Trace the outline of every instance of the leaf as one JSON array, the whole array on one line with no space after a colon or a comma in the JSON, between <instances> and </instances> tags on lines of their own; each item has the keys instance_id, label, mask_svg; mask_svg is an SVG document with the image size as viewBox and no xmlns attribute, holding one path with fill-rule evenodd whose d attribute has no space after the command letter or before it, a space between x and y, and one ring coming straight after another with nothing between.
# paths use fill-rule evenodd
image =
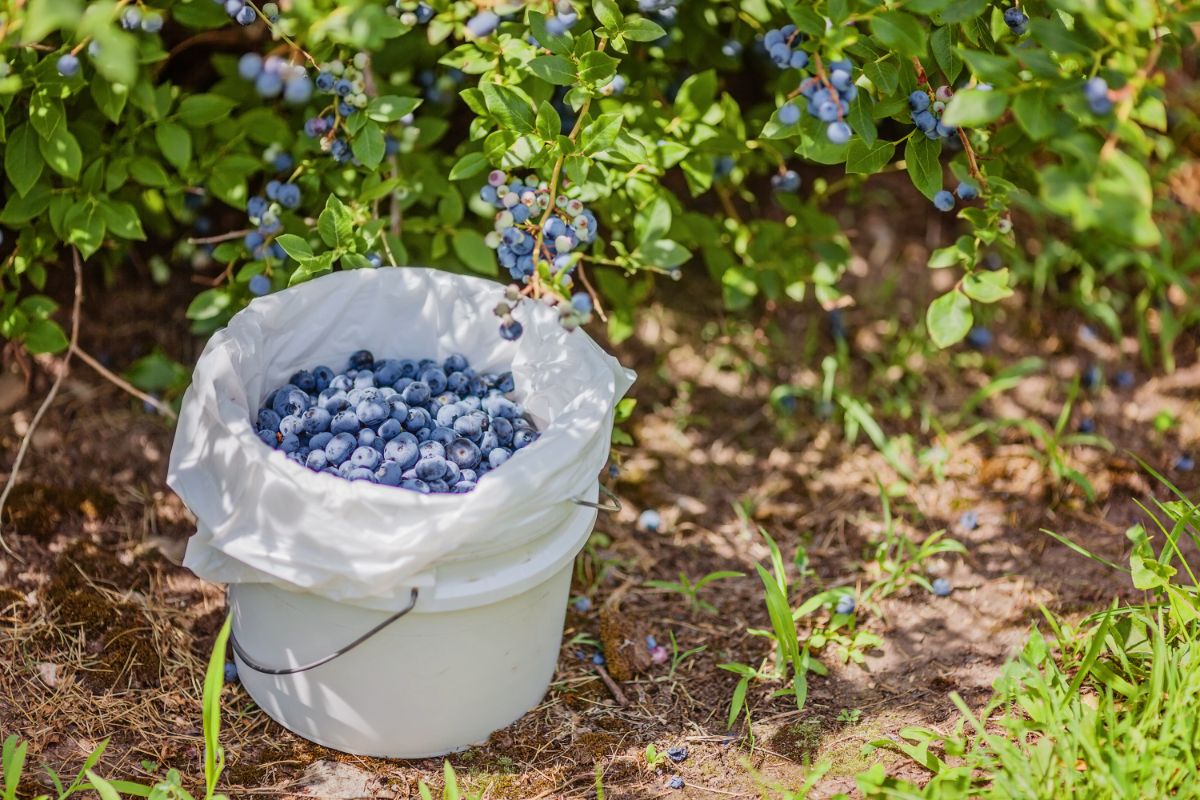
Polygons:
<instances>
[{"instance_id":1,"label":"leaf","mask_svg":"<svg viewBox=\"0 0 1200 800\"><path fill-rule=\"evenodd\" d=\"M62 328L52 320L46 319L39 319L31 322L26 330L23 340L27 350L33 354L62 352L69 345L69 341Z\"/></svg>"},{"instance_id":2,"label":"leaf","mask_svg":"<svg viewBox=\"0 0 1200 800\"><path fill-rule=\"evenodd\" d=\"M486 275L495 275L497 268L497 263L495 251L487 245L482 234L475 230L467 228L460 228L454 231L451 241L452 247L456 255L467 267L476 272Z\"/></svg>"},{"instance_id":3,"label":"leaf","mask_svg":"<svg viewBox=\"0 0 1200 800\"><path fill-rule=\"evenodd\" d=\"M940 348L946 348L956 343L966 336L973 322L973 316L970 300L955 288L935 299L928 308L926 319L927 328L935 345Z\"/></svg>"},{"instance_id":4,"label":"leaf","mask_svg":"<svg viewBox=\"0 0 1200 800\"><path fill-rule=\"evenodd\" d=\"M96 773L89 769L86 773L87 778L91 783L101 800L121 800L120 796L115 788L106 781L100 778Z\"/></svg>"},{"instance_id":5,"label":"leaf","mask_svg":"<svg viewBox=\"0 0 1200 800\"><path fill-rule=\"evenodd\" d=\"M584 55L579 61L578 81L582 83L589 84L601 84L606 83L614 77L619 61L605 53L593 51Z\"/></svg>"},{"instance_id":6,"label":"leaf","mask_svg":"<svg viewBox=\"0 0 1200 800\"><path fill-rule=\"evenodd\" d=\"M352 151L362 164L370 169L376 168L381 163L386 151L385 137L379 125L373 122L367 122L354 138L351 145Z\"/></svg>"},{"instance_id":7,"label":"leaf","mask_svg":"<svg viewBox=\"0 0 1200 800\"><path fill-rule=\"evenodd\" d=\"M930 46L935 60L948 81L954 83L962 69L962 61L954 50L955 30L954 26L939 26L934 31L930 39Z\"/></svg>"},{"instance_id":8,"label":"leaf","mask_svg":"<svg viewBox=\"0 0 1200 800\"><path fill-rule=\"evenodd\" d=\"M626 39L639 42L655 41L665 36L667 32L657 23L647 18L627 19L620 32Z\"/></svg>"},{"instance_id":9,"label":"leaf","mask_svg":"<svg viewBox=\"0 0 1200 800\"><path fill-rule=\"evenodd\" d=\"M97 73L93 77L90 84L92 97L97 106L108 119L115 123L119 122L129 96L128 88L121 84L112 84Z\"/></svg>"},{"instance_id":10,"label":"leaf","mask_svg":"<svg viewBox=\"0 0 1200 800\"><path fill-rule=\"evenodd\" d=\"M480 152L470 152L461 157L452 167L449 174L449 180L461 180L473 177L489 168L488 159Z\"/></svg>"},{"instance_id":11,"label":"leaf","mask_svg":"<svg viewBox=\"0 0 1200 800\"><path fill-rule=\"evenodd\" d=\"M562 131L562 121L552 104L544 101L538 108L535 124L538 135L549 143L555 141Z\"/></svg>"},{"instance_id":12,"label":"leaf","mask_svg":"<svg viewBox=\"0 0 1200 800\"><path fill-rule=\"evenodd\" d=\"M365 110L366 117L377 122L384 123L398 121L412 112L421 105L422 101L420 98L385 95L373 99Z\"/></svg>"},{"instance_id":13,"label":"leaf","mask_svg":"<svg viewBox=\"0 0 1200 800\"><path fill-rule=\"evenodd\" d=\"M532 108L529 103L512 89L489 81L482 81L480 86L488 111L506 127L522 133L532 132L534 128L534 116Z\"/></svg>"},{"instance_id":14,"label":"leaf","mask_svg":"<svg viewBox=\"0 0 1200 800\"><path fill-rule=\"evenodd\" d=\"M601 115L587 125L581 132L579 140L579 150L584 154L590 155L609 148L613 145L620 130L623 119L623 115L619 112L611 112Z\"/></svg>"},{"instance_id":15,"label":"leaf","mask_svg":"<svg viewBox=\"0 0 1200 800\"><path fill-rule=\"evenodd\" d=\"M43 170L44 162L39 150L39 138L30 124L24 124L17 127L9 136L5 149L5 167L6 173L20 196L25 196L37 182Z\"/></svg>"},{"instance_id":16,"label":"leaf","mask_svg":"<svg viewBox=\"0 0 1200 800\"><path fill-rule=\"evenodd\" d=\"M669 269L680 265L691 259L691 253L679 243L669 239L659 239L645 243L638 251L647 263L665 269Z\"/></svg>"},{"instance_id":17,"label":"leaf","mask_svg":"<svg viewBox=\"0 0 1200 800\"><path fill-rule=\"evenodd\" d=\"M335 252L328 252L309 258L303 259L289 278L288 287L293 286L331 271L335 255Z\"/></svg>"},{"instance_id":18,"label":"leaf","mask_svg":"<svg viewBox=\"0 0 1200 800\"><path fill-rule=\"evenodd\" d=\"M1008 95L1002 92L993 90L967 89L954 94L942 115L942 122L948 127L980 127L1000 117L1008 107Z\"/></svg>"},{"instance_id":19,"label":"leaf","mask_svg":"<svg viewBox=\"0 0 1200 800\"><path fill-rule=\"evenodd\" d=\"M29 122L43 139L50 138L58 127L63 123L64 114L62 103L56 98L51 98L48 90L41 90L34 93L31 98L29 108Z\"/></svg>"},{"instance_id":20,"label":"leaf","mask_svg":"<svg viewBox=\"0 0 1200 800\"><path fill-rule=\"evenodd\" d=\"M50 138L39 140L39 147L46 163L55 171L63 176L74 180L78 180L82 164L82 153L79 143L72 133L64 126L56 129Z\"/></svg>"},{"instance_id":21,"label":"leaf","mask_svg":"<svg viewBox=\"0 0 1200 800\"><path fill-rule=\"evenodd\" d=\"M531 31L538 44L556 54L562 55L571 53L573 45L573 38L569 32L565 32L558 34L551 34L546 27L546 18L543 13L536 11L529 11L529 17Z\"/></svg>"},{"instance_id":22,"label":"leaf","mask_svg":"<svg viewBox=\"0 0 1200 800\"><path fill-rule=\"evenodd\" d=\"M877 61L867 62L862 69L874 86L878 89L881 96L893 95L899 86L899 70L890 55Z\"/></svg>"},{"instance_id":23,"label":"leaf","mask_svg":"<svg viewBox=\"0 0 1200 800\"><path fill-rule=\"evenodd\" d=\"M914 186L930 199L942 188L942 171L939 159L941 145L939 141L932 140L917 131L908 141L905 148L905 160L908 173Z\"/></svg>"},{"instance_id":24,"label":"leaf","mask_svg":"<svg viewBox=\"0 0 1200 800\"><path fill-rule=\"evenodd\" d=\"M186 96L181 102L177 114L180 120L192 127L203 127L226 117L236 106L235 100L220 95L200 93Z\"/></svg>"},{"instance_id":25,"label":"leaf","mask_svg":"<svg viewBox=\"0 0 1200 800\"><path fill-rule=\"evenodd\" d=\"M867 144L863 139L855 138L849 144L847 151L845 168L847 173L864 174L870 175L879 172L884 166L890 162L895 152L895 144L884 140L878 140L872 145Z\"/></svg>"},{"instance_id":26,"label":"leaf","mask_svg":"<svg viewBox=\"0 0 1200 800\"><path fill-rule=\"evenodd\" d=\"M68 243L76 245L85 259L94 254L104 241L105 223L101 213L93 202L81 202L73 205L66 215L64 222L67 234L66 238Z\"/></svg>"},{"instance_id":27,"label":"leaf","mask_svg":"<svg viewBox=\"0 0 1200 800\"><path fill-rule=\"evenodd\" d=\"M1009 273L1007 267L999 270L975 272L966 275L963 282L963 292L972 299L982 303L993 303L1012 295L1013 291L1008 287Z\"/></svg>"},{"instance_id":28,"label":"leaf","mask_svg":"<svg viewBox=\"0 0 1200 800\"><path fill-rule=\"evenodd\" d=\"M294 234L283 234L274 239L290 257L297 261L313 257L313 251L309 243L303 238Z\"/></svg>"},{"instance_id":29,"label":"leaf","mask_svg":"<svg viewBox=\"0 0 1200 800\"><path fill-rule=\"evenodd\" d=\"M566 86L573 85L576 81L575 70L571 62L561 56L553 55L542 55L529 62L530 69L537 77L552 84Z\"/></svg>"},{"instance_id":30,"label":"leaf","mask_svg":"<svg viewBox=\"0 0 1200 800\"><path fill-rule=\"evenodd\" d=\"M1040 141L1048 137L1055 130L1055 109L1048 91L1037 89L1032 89L1018 93L1012 101L1013 113L1020 127L1035 141Z\"/></svg>"},{"instance_id":31,"label":"leaf","mask_svg":"<svg viewBox=\"0 0 1200 800\"><path fill-rule=\"evenodd\" d=\"M142 185L157 187L168 187L171 183L171 179L157 160L146 158L136 158L129 164L129 170L132 177ZM214 183L218 176L214 176Z\"/></svg>"},{"instance_id":32,"label":"leaf","mask_svg":"<svg viewBox=\"0 0 1200 800\"><path fill-rule=\"evenodd\" d=\"M701 118L714 103L716 94L716 74L712 69L686 78L681 85L676 97L675 104L675 113L687 121Z\"/></svg>"},{"instance_id":33,"label":"leaf","mask_svg":"<svg viewBox=\"0 0 1200 800\"><path fill-rule=\"evenodd\" d=\"M669 232L672 222L672 211L670 203L665 197L660 196L655 198L649 206L641 210L634 221L634 228L639 244L644 245L649 242L660 239Z\"/></svg>"},{"instance_id":34,"label":"leaf","mask_svg":"<svg viewBox=\"0 0 1200 800\"><path fill-rule=\"evenodd\" d=\"M154 134L156 142L167 161L181 171L186 168L192 158L192 140L190 132L184 126L168 121L163 121L154 126Z\"/></svg>"},{"instance_id":35,"label":"leaf","mask_svg":"<svg viewBox=\"0 0 1200 800\"><path fill-rule=\"evenodd\" d=\"M347 207L334 195L330 195L325 206L318 219L318 233L327 246L334 248L349 249L353 233L353 223L351 215Z\"/></svg>"},{"instance_id":36,"label":"leaf","mask_svg":"<svg viewBox=\"0 0 1200 800\"><path fill-rule=\"evenodd\" d=\"M624 18L616 3L612 0L593 0L592 6L593 12L600 23L603 27L614 33L620 29Z\"/></svg>"},{"instance_id":37,"label":"leaf","mask_svg":"<svg viewBox=\"0 0 1200 800\"><path fill-rule=\"evenodd\" d=\"M905 56L912 57L920 57L926 55L926 30L917 18L903 11L895 10L880 13L871 18L870 26L872 32L882 45Z\"/></svg>"},{"instance_id":38,"label":"leaf","mask_svg":"<svg viewBox=\"0 0 1200 800\"><path fill-rule=\"evenodd\" d=\"M146 239L137 210L131 203L117 200L105 200L99 205L107 228L113 235L130 240L142 241Z\"/></svg>"}]
</instances>

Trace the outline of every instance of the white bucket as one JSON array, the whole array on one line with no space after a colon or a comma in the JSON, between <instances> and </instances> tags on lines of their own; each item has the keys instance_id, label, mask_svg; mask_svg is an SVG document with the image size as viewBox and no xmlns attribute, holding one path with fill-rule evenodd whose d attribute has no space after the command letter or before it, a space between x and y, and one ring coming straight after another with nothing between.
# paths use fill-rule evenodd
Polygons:
<instances>
[{"instance_id":1,"label":"white bucket","mask_svg":"<svg viewBox=\"0 0 1200 800\"><path fill-rule=\"evenodd\" d=\"M419 587L414 609L345 654L309 670L287 675L263 674L235 653L241 683L262 709L283 726L305 738L341 751L377 757L416 758L444 755L484 741L493 732L512 723L539 703L551 680L559 652L574 557L582 549L596 520L596 509L580 505L561 530L501 553L464 550L437 565L430 588ZM230 585L229 600L237 646L261 666L292 668L317 661L342 648L391 616L392 612L367 609L263 583Z\"/></svg>"}]
</instances>

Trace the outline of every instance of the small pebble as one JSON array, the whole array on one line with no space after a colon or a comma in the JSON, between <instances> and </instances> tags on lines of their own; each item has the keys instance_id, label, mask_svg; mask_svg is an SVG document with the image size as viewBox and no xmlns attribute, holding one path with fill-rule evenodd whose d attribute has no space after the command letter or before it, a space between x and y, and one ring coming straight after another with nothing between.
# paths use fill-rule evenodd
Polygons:
<instances>
[{"instance_id":1,"label":"small pebble","mask_svg":"<svg viewBox=\"0 0 1200 800\"><path fill-rule=\"evenodd\" d=\"M968 510L961 515L959 519L959 525L963 530L970 531L978 527L978 516L976 511L972 510Z\"/></svg>"},{"instance_id":2,"label":"small pebble","mask_svg":"<svg viewBox=\"0 0 1200 800\"><path fill-rule=\"evenodd\" d=\"M640 514L637 525L639 529L649 532L657 532L661 526L661 518L659 513L655 510L651 509L647 509Z\"/></svg>"}]
</instances>

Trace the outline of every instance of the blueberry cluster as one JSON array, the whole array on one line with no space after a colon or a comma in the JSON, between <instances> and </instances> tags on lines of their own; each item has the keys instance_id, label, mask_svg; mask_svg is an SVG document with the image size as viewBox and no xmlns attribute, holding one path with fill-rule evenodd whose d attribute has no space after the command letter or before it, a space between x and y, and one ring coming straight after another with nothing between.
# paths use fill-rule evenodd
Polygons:
<instances>
[{"instance_id":1,"label":"blueberry cluster","mask_svg":"<svg viewBox=\"0 0 1200 800\"><path fill-rule=\"evenodd\" d=\"M664 20L672 20L676 17L679 0L638 0L638 7L640 12L644 13L652 13L657 15Z\"/></svg>"},{"instance_id":2,"label":"blueberry cluster","mask_svg":"<svg viewBox=\"0 0 1200 800\"><path fill-rule=\"evenodd\" d=\"M432 7L425 2L412 3L405 0L396 0L388 10L392 14L397 15L401 23L410 26L426 24L432 20L436 13Z\"/></svg>"},{"instance_id":3,"label":"blueberry cluster","mask_svg":"<svg viewBox=\"0 0 1200 800\"><path fill-rule=\"evenodd\" d=\"M555 15L546 19L546 31L552 35L559 36L570 30L579 20L578 12L568 0L559 0L555 5Z\"/></svg>"},{"instance_id":4,"label":"blueberry cluster","mask_svg":"<svg viewBox=\"0 0 1200 800\"><path fill-rule=\"evenodd\" d=\"M123 11L120 18L120 24L125 30L132 31L140 30L152 34L160 32L164 24L164 16L156 10L150 10L143 14L142 10L135 6L127 6Z\"/></svg>"},{"instance_id":5,"label":"blueberry cluster","mask_svg":"<svg viewBox=\"0 0 1200 800\"><path fill-rule=\"evenodd\" d=\"M247 204L247 214L250 222L257 227L245 236L244 243L255 259L264 260L268 257L280 260L287 259L287 254L274 238L284 231L279 216L283 208L292 209L298 208L302 199L299 187L295 184L272 180L266 185L266 198L259 195L251 197Z\"/></svg>"},{"instance_id":6,"label":"blueberry cluster","mask_svg":"<svg viewBox=\"0 0 1200 800\"><path fill-rule=\"evenodd\" d=\"M487 473L500 467L516 453L540 437L521 405L507 397L515 388L511 373L481 374L470 368L464 355L451 355L440 364L432 359L375 359L372 353L361 349L350 356L347 370L337 374L324 365L295 373L288 383L269 394L254 424L260 440L311 470L426 493L467 493Z\"/></svg>"},{"instance_id":7,"label":"blueberry cluster","mask_svg":"<svg viewBox=\"0 0 1200 800\"><path fill-rule=\"evenodd\" d=\"M1085 97L1092 112L1097 115L1103 116L1111 112L1114 104L1111 98L1109 86L1104 78L1097 76L1086 81L1083 90Z\"/></svg>"},{"instance_id":8,"label":"blueberry cluster","mask_svg":"<svg viewBox=\"0 0 1200 800\"><path fill-rule=\"evenodd\" d=\"M246 81L253 82L257 93L264 98L275 98L281 95L286 102L292 105L302 105L308 102L313 93L313 83L303 66L289 63L279 56L269 56L265 59L257 53L249 52L241 56L238 63L238 74Z\"/></svg>"},{"instance_id":9,"label":"blueberry cluster","mask_svg":"<svg viewBox=\"0 0 1200 800\"><path fill-rule=\"evenodd\" d=\"M214 0L214 2L221 4L228 16L242 26L249 26L257 20L258 14L253 4L242 0ZM264 16L268 16L266 7L264 5ZM279 13L276 6L275 14Z\"/></svg>"},{"instance_id":10,"label":"blueberry cluster","mask_svg":"<svg viewBox=\"0 0 1200 800\"><path fill-rule=\"evenodd\" d=\"M304 131L309 137L319 139L322 150L329 153L338 164L352 161L353 156L349 142L336 134L342 126L342 121L368 105L363 74L369 64L369 56L365 53L357 53L350 65L337 60L323 64L316 80L316 89L323 93L333 95L336 99L328 111L305 121ZM388 156L394 154L398 146L396 141L389 136L385 141Z\"/></svg>"},{"instance_id":11,"label":"blueberry cluster","mask_svg":"<svg viewBox=\"0 0 1200 800\"><path fill-rule=\"evenodd\" d=\"M932 99L927 91L920 89L913 91L907 99L914 125L930 139L948 139L957 135L957 128L947 126L942 123L941 116L953 93L949 86L942 85L937 88Z\"/></svg>"},{"instance_id":12,"label":"blueberry cluster","mask_svg":"<svg viewBox=\"0 0 1200 800\"><path fill-rule=\"evenodd\" d=\"M978 198L978 188L972 183L968 181L962 181L956 188L954 193L944 189L934 194L932 202L939 211L947 212L953 209L955 205L955 194L960 200L969 201Z\"/></svg>"},{"instance_id":13,"label":"blueberry cluster","mask_svg":"<svg viewBox=\"0 0 1200 800\"><path fill-rule=\"evenodd\" d=\"M803 69L808 65L810 59L806 51L793 46L798 43L800 35L795 25L789 24L780 28L767 31L763 38L763 45L773 63L782 70L790 68Z\"/></svg>"},{"instance_id":14,"label":"blueberry cluster","mask_svg":"<svg viewBox=\"0 0 1200 800\"><path fill-rule=\"evenodd\" d=\"M835 144L845 144L854 133L844 119L849 110L849 104L857 95L858 90L852 79L853 64L848 60L836 60L829 64L828 73L806 78L801 82L797 92L807 100L806 110L812 116L827 124L826 137ZM801 111L794 101L790 99L778 110L778 120L785 125L791 125L800 121Z\"/></svg>"},{"instance_id":15,"label":"blueberry cluster","mask_svg":"<svg viewBox=\"0 0 1200 800\"><path fill-rule=\"evenodd\" d=\"M572 256L572 251L595 240L597 232L597 218L581 201L559 194L552 203L548 183L512 180L502 170L494 170L489 174L487 183L480 191L480 198L498 209L494 230L487 235L487 244L496 250L499 264L507 270L514 281L527 282L535 270L535 257L550 263L555 271L569 274L579 259ZM541 242L541 252L533 253L540 236ZM541 220L548 210L552 211L543 224Z\"/></svg>"},{"instance_id":16,"label":"blueberry cluster","mask_svg":"<svg viewBox=\"0 0 1200 800\"><path fill-rule=\"evenodd\" d=\"M1029 18L1020 8L1014 7L1007 8L1003 15L1004 22L1015 36L1021 36L1025 34L1028 28Z\"/></svg>"}]
</instances>

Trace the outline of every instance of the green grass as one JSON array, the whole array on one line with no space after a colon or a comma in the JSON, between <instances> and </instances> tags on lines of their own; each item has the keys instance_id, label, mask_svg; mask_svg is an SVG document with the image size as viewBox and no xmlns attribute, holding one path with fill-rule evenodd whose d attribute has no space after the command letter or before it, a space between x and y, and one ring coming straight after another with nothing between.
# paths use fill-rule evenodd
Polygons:
<instances>
[{"instance_id":1,"label":"green grass","mask_svg":"<svg viewBox=\"0 0 1200 800\"><path fill-rule=\"evenodd\" d=\"M867 798L1090 798L1152 798L1196 796L1200 722L1200 585L1178 545L1185 537L1200 547L1200 508L1172 486L1178 500L1146 508L1148 526L1136 525L1126 533L1134 545L1128 571L1134 586L1145 593L1144 602L1129 607L1115 604L1074 627L1046 612L1047 632L1034 628L1021 654L1005 666L994 686L994 697L982 711L974 714L958 696L952 696L962 715L949 734L926 728L905 728L897 740L881 739L869 746L898 751L930 772L925 784L890 777L880 763L856 776L859 788Z\"/></svg>"}]
</instances>

